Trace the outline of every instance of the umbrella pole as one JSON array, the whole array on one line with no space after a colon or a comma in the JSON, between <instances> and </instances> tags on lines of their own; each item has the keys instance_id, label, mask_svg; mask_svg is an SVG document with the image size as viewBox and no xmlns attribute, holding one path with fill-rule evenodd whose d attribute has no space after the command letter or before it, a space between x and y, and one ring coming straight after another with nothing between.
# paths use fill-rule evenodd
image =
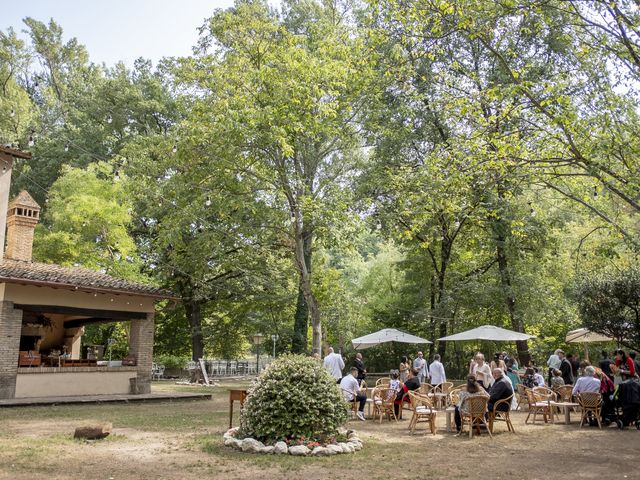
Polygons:
<instances>
[{"instance_id":1,"label":"umbrella pole","mask_svg":"<svg viewBox=\"0 0 640 480\"><path fill-rule=\"evenodd\" d=\"M589 361L589 352L588 345L585 341L585 343L583 343L584 347L584 359L585 361Z\"/></svg>"}]
</instances>

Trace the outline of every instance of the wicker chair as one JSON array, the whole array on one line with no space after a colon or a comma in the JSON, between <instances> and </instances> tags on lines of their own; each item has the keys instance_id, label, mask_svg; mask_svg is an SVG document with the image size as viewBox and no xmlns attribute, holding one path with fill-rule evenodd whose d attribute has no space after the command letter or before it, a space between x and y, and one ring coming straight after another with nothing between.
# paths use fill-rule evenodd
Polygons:
<instances>
[{"instance_id":1,"label":"wicker chair","mask_svg":"<svg viewBox=\"0 0 640 480\"><path fill-rule=\"evenodd\" d=\"M419 393L423 395L427 395L428 397L429 393L431 393L434 388L434 386L428 383L425 383L421 384L419 389L418 390Z\"/></svg>"},{"instance_id":2,"label":"wicker chair","mask_svg":"<svg viewBox=\"0 0 640 480\"><path fill-rule=\"evenodd\" d=\"M563 385L554 389L554 390L558 396L558 401L565 402L572 402L573 393L572 395L573 385Z\"/></svg>"},{"instance_id":3,"label":"wicker chair","mask_svg":"<svg viewBox=\"0 0 640 480\"><path fill-rule=\"evenodd\" d=\"M484 396L471 396L466 399L469 409L469 413L465 413L461 412L461 434L465 425L469 424L469 437L473 437L473 431L474 427L478 430L478 434L480 433L479 426L483 425L486 427L490 437L492 437L492 433L487 424L485 418L488 402L488 397Z\"/></svg>"},{"instance_id":4,"label":"wicker chair","mask_svg":"<svg viewBox=\"0 0 640 480\"><path fill-rule=\"evenodd\" d=\"M379 416L381 424L383 416L386 416L389 421L393 418L397 423L397 420L394 409L394 403L396 396L394 391L389 388L381 387L376 387L373 391L372 395L373 403L373 419L375 420L377 416Z\"/></svg>"},{"instance_id":5,"label":"wicker chair","mask_svg":"<svg viewBox=\"0 0 640 480\"><path fill-rule=\"evenodd\" d=\"M413 412L409 427L412 434L413 434L418 423L428 423L431 433L435 435L436 431L436 412L433 408L430 398L415 392L416 391L409 391L408 394Z\"/></svg>"},{"instance_id":6,"label":"wicker chair","mask_svg":"<svg viewBox=\"0 0 640 480\"><path fill-rule=\"evenodd\" d=\"M489 430L493 432L494 421L503 421L506 423L509 432L515 433L514 428L510 419L510 413L511 403L513 398L513 394L505 399L500 400L494 404L494 408L492 412L489 412ZM499 407L503 404L507 406L507 410L500 410Z\"/></svg>"},{"instance_id":7,"label":"wicker chair","mask_svg":"<svg viewBox=\"0 0 640 480\"><path fill-rule=\"evenodd\" d=\"M384 387L388 387L390 383L390 379L386 377L382 377L384 378L379 378L376 382L375 386L377 387L380 386Z\"/></svg>"},{"instance_id":8,"label":"wicker chair","mask_svg":"<svg viewBox=\"0 0 640 480\"><path fill-rule=\"evenodd\" d=\"M600 429L602 428L600 420L603 400L601 394L597 392L580 392L576 397L579 404L580 404L582 412L580 427L581 428L587 418L592 414L595 416Z\"/></svg>"},{"instance_id":9,"label":"wicker chair","mask_svg":"<svg viewBox=\"0 0 640 480\"><path fill-rule=\"evenodd\" d=\"M528 404L527 399L527 393L526 395L527 388L521 383L520 383L516 385L518 396L518 402L515 410L519 410L521 405L526 405Z\"/></svg>"},{"instance_id":10,"label":"wicker chair","mask_svg":"<svg viewBox=\"0 0 640 480\"><path fill-rule=\"evenodd\" d=\"M544 423L547 423L549 417L552 423L554 423L553 417L555 409L551 405L550 401L555 401L555 395L552 391L550 396L548 392L540 391L536 391L536 389L527 389L526 393L529 411L527 418L525 420L525 425L533 413L533 423L535 423L538 413L543 416Z\"/></svg>"}]
</instances>

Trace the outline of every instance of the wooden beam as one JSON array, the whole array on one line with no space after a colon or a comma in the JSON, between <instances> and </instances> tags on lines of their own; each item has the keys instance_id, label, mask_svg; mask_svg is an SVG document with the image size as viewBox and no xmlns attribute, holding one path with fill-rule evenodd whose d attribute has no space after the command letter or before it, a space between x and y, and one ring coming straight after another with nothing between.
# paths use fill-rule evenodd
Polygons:
<instances>
[{"instance_id":1,"label":"wooden beam","mask_svg":"<svg viewBox=\"0 0 640 480\"><path fill-rule=\"evenodd\" d=\"M32 157L31 153L22 151L8 147L2 146L0 146L0 152L9 155L13 157L25 159L31 159Z\"/></svg>"},{"instance_id":2,"label":"wooden beam","mask_svg":"<svg viewBox=\"0 0 640 480\"><path fill-rule=\"evenodd\" d=\"M61 306L47 305L13 304L15 309L39 313L60 314L78 316L83 316L102 319L115 320L122 320L143 319L147 318L147 312L136 312L92 309Z\"/></svg>"},{"instance_id":3,"label":"wooden beam","mask_svg":"<svg viewBox=\"0 0 640 480\"><path fill-rule=\"evenodd\" d=\"M101 323L120 322L125 321L121 319L105 318L101 318L89 317L91 318L86 318L69 320L65 321L63 325L65 329L81 327L85 325L97 323Z\"/></svg>"}]
</instances>

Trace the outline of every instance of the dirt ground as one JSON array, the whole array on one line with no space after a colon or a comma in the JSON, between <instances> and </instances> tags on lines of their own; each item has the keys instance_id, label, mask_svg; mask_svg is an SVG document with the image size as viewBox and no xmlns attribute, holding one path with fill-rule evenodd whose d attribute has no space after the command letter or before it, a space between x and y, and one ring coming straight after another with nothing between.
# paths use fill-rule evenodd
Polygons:
<instances>
[{"instance_id":1,"label":"dirt ground","mask_svg":"<svg viewBox=\"0 0 640 480\"><path fill-rule=\"evenodd\" d=\"M444 414L438 420L438 433L434 435L424 433L425 429L410 436L407 419L397 423L350 420L348 427L358 430L365 444L363 451L350 455L321 458L297 458L241 454L223 446L221 437L228 424L227 386L215 388L213 400L202 401L115 405L111 404L0 409L0 479L23 480L46 479L90 479L113 480L138 479L198 479L205 478L244 479L412 479L470 478L507 479L542 479L567 477L586 479L639 479L640 431L633 429L620 431L612 427L601 430L591 427L578 428L577 415L572 415L572 425L550 424L525 425L526 412L513 412L514 434L507 433L505 424L497 424L493 439L484 432L479 438L458 437L446 432ZM114 426L113 434L105 440L90 442L72 440L74 427L86 420L111 421Z\"/></svg>"}]
</instances>

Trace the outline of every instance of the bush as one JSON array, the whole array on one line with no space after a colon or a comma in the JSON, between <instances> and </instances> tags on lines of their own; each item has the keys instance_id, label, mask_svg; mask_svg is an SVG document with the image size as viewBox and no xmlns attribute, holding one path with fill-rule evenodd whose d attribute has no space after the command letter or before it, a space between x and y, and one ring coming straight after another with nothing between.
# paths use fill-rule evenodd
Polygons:
<instances>
[{"instance_id":1,"label":"bush","mask_svg":"<svg viewBox=\"0 0 640 480\"><path fill-rule=\"evenodd\" d=\"M187 357L171 355L155 355L153 362L164 365L168 369L173 369L177 368L182 370L191 359L191 357Z\"/></svg>"},{"instance_id":2,"label":"bush","mask_svg":"<svg viewBox=\"0 0 640 480\"><path fill-rule=\"evenodd\" d=\"M321 364L312 358L299 355L285 355L274 361L259 377L251 388L241 413L240 426L240 437L251 437L270 443L281 440L325 441L329 437L336 435L337 430L348 418L348 407L335 380Z\"/></svg>"}]
</instances>

